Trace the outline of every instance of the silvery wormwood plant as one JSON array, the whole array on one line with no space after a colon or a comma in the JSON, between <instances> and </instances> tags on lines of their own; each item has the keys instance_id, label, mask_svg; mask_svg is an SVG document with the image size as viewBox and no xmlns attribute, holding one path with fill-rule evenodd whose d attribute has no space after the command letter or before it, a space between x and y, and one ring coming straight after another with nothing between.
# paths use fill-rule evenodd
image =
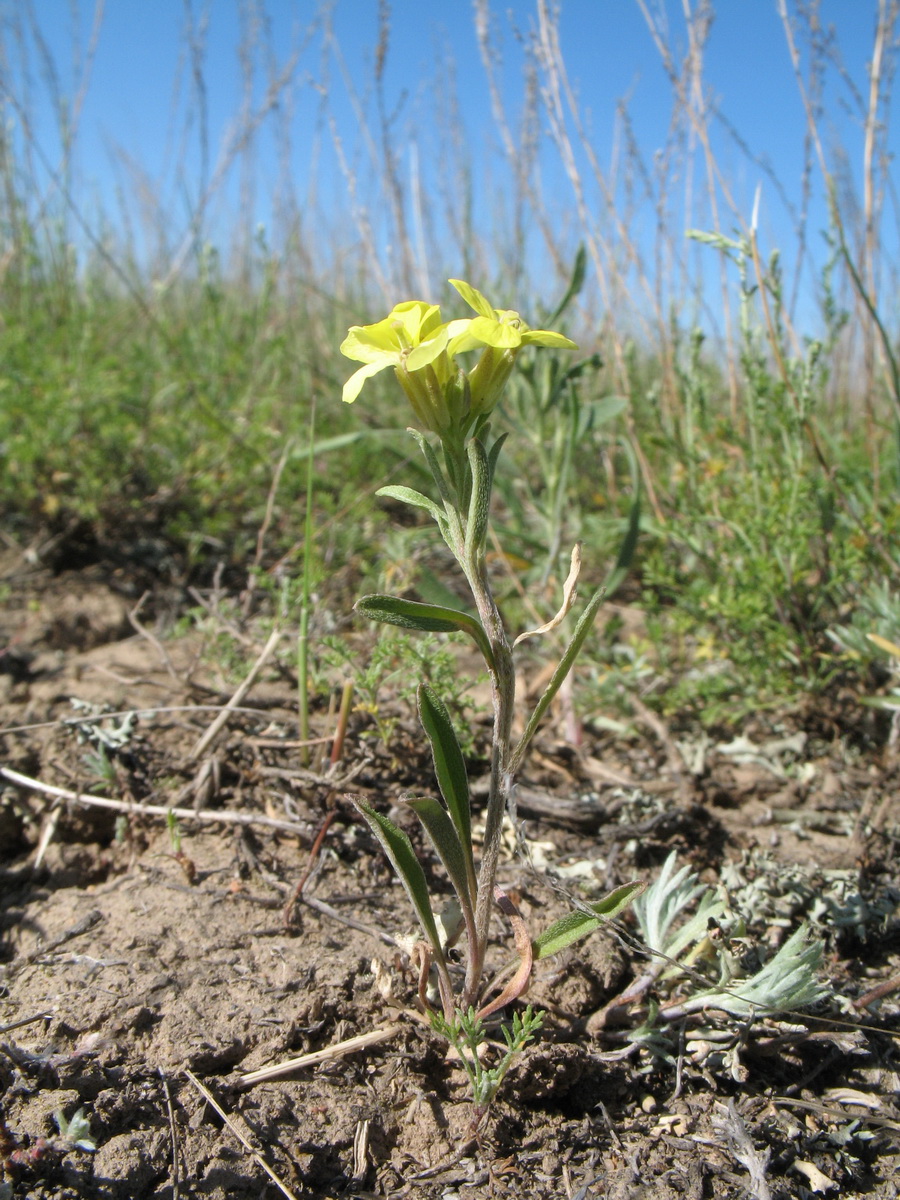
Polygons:
<instances>
[{"instance_id":1,"label":"silvery wormwood plant","mask_svg":"<svg viewBox=\"0 0 900 1200\"><path fill-rule=\"evenodd\" d=\"M363 364L344 385L343 401L353 402L370 376L391 368L412 407L417 427L409 430L423 453L435 486L434 498L406 486L387 486L378 492L425 511L432 517L464 576L474 601L473 613L388 595L368 595L357 601L356 610L366 618L416 630L435 632L462 631L472 639L484 660L492 687L493 721L490 783L480 864L476 864L467 773L447 707L433 689L422 683L417 692L419 717L430 744L442 800L415 797L402 801L420 820L448 876L458 900L459 920L449 929L436 917L423 869L405 832L364 800L354 799L405 887L425 937L418 947L421 1004L428 1010L428 975L436 973L440 1004L433 1021L457 1045L462 1024L468 1031L524 993L536 960L558 952L622 910L643 887L639 882L625 885L598 902L578 908L533 937L510 899L496 885L503 817L511 798L513 779L541 719L573 665L606 592L618 583L630 562L637 536L638 504L635 500L618 560L605 586L594 594L580 616L558 666L516 742L511 734L515 701L514 643L557 627L572 606L581 558L576 546L559 613L539 629L523 633L511 644L489 584L485 551L494 473L506 434L493 437L489 422L524 346L575 349L575 344L559 333L530 329L516 311L494 309L480 292L462 280L449 281L476 315L444 323L439 307L420 301L403 302L378 324L352 327L341 347L344 355ZM483 979L492 913L495 904L511 923L519 962L501 992L488 1000L483 995ZM448 951L465 937L465 976L457 989L448 966ZM466 371L457 358L477 351L477 361Z\"/></svg>"}]
</instances>

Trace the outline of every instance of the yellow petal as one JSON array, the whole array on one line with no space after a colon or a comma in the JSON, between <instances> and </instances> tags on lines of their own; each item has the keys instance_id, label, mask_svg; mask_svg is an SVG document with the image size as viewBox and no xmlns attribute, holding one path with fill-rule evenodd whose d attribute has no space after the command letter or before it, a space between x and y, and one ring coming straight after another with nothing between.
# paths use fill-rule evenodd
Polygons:
<instances>
[{"instance_id":1,"label":"yellow petal","mask_svg":"<svg viewBox=\"0 0 900 1200\"><path fill-rule=\"evenodd\" d=\"M495 311L482 293L463 280L451 279L449 281L467 304L483 317L496 319Z\"/></svg>"},{"instance_id":2,"label":"yellow petal","mask_svg":"<svg viewBox=\"0 0 900 1200\"><path fill-rule=\"evenodd\" d=\"M351 327L340 348L342 354L349 358L363 362L374 362L386 353L399 355L399 341L396 328L389 317L375 325Z\"/></svg>"},{"instance_id":3,"label":"yellow petal","mask_svg":"<svg viewBox=\"0 0 900 1200\"><path fill-rule=\"evenodd\" d=\"M449 336L446 326L434 337L421 343L407 355L405 364L408 371L416 371L430 364L446 349Z\"/></svg>"},{"instance_id":4,"label":"yellow petal","mask_svg":"<svg viewBox=\"0 0 900 1200\"><path fill-rule=\"evenodd\" d=\"M368 378L373 376L392 364L389 360L384 359L379 362L371 362L360 368L348 379L343 388L342 395L343 402L348 403L354 402Z\"/></svg>"},{"instance_id":5,"label":"yellow petal","mask_svg":"<svg viewBox=\"0 0 900 1200\"><path fill-rule=\"evenodd\" d=\"M561 334L552 331L530 330L522 334L522 343L565 349L578 349L577 344Z\"/></svg>"},{"instance_id":6,"label":"yellow petal","mask_svg":"<svg viewBox=\"0 0 900 1200\"><path fill-rule=\"evenodd\" d=\"M522 335L516 324L503 322L485 317L477 317L472 322L470 328L470 335L478 340L481 344L492 346L498 349L516 349L522 344Z\"/></svg>"}]
</instances>

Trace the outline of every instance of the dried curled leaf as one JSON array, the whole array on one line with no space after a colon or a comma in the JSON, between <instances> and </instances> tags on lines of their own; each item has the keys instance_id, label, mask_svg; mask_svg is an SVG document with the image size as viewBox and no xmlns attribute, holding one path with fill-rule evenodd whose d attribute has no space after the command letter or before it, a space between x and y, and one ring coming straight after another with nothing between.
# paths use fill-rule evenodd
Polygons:
<instances>
[{"instance_id":1,"label":"dried curled leaf","mask_svg":"<svg viewBox=\"0 0 900 1200\"><path fill-rule=\"evenodd\" d=\"M525 639L547 633L558 627L570 610L577 596L577 583L581 568L581 543L576 543L572 550L569 573L563 586L563 603L556 615L550 621L535 629L521 633L515 640L514 645L517 645Z\"/></svg>"}]
</instances>

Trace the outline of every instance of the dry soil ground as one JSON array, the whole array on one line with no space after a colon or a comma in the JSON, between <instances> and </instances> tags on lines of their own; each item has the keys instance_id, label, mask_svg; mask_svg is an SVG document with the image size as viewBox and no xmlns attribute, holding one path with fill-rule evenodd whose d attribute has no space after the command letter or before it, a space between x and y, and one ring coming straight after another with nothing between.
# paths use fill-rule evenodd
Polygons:
<instances>
[{"instance_id":1,"label":"dry soil ground","mask_svg":"<svg viewBox=\"0 0 900 1200\"><path fill-rule=\"evenodd\" d=\"M643 1050L633 1041L648 1009L624 1012L618 1025L598 1015L646 967L628 921L541 967L529 997L548 1014L540 1042L517 1065L476 1139L463 1075L413 1008L415 982L397 938L412 929L409 908L376 845L342 799L351 790L388 809L405 789L433 787L428 761L410 713L402 713L387 748L356 715L336 769L303 770L297 740L295 685L288 670L266 668L208 746L197 745L234 689L193 633L167 638L121 583L94 572L56 576L21 565L8 573L9 591L0 614L0 889L0 1196L128 1198L321 1197L660 1197L894 1197L900 1192L897 1087L898 976L897 769L882 725L851 700L752 721L727 743L666 727L639 709L632 733L616 736L587 728L577 750L556 740L552 720L527 765L518 799L532 861L509 849L501 879L532 925L561 913L567 888L588 899L627 879L655 874L672 849L708 883L723 881L751 924L739 951L753 957L807 916L826 943L824 970L837 996L812 1014L740 1024L711 1014L691 1024L658 1023ZM248 1072L319 1051L330 1052L275 1079L248 1083ZM62 1137L56 1116L82 1111L93 1150ZM179 855L165 824L167 807L186 809ZM250 626L236 631L249 665L263 648ZM90 723L72 720L125 709L142 715ZM372 1042L340 1054L340 1043L364 1035ZM302 893L288 921L284 908L302 881ZM327 735L334 722L319 713L317 731ZM102 808L86 794L118 802Z\"/></svg>"}]
</instances>

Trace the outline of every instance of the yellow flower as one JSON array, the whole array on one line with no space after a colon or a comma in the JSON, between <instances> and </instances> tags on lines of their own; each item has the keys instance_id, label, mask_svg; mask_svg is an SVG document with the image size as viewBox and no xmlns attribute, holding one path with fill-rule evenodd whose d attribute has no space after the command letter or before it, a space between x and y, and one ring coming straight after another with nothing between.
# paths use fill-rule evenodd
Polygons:
<instances>
[{"instance_id":1,"label":"yellow flower","mask_svg":"<svg viewBox=\"0 0 900 1200\"><path fill-rule=\"evenodd\" d=\"M577 349L576 344L561 334L552 331L532 330L515 310L495 310L481 292L462 280L451 279L450 282L466 302L478 315L474 318L450 322L447 328L448 339L447 354L451 357L479 346L484 347L481 358L468 375L471 397L471 411L476 415L489 412L499 400L513 368L517 354L523 345L535 345L564 349Z\"/></svg>"},{"instance_id":2,"label":"yellow flower","mask_svg":"<svg viewBox=\"0 0 900 1200\"><path fill-rule=\"evenodd\" d=\"M462 431L469 426L469 419L488 413L498 402L522 345L535 345L574 349L576 344L559 333L530 329L516 311L494 309L479 291L461 280L449 280L477 316L442 323L439 307L420 300L399 303L385 319L373 325L352 327L340 348L345 356L365 364L354 373L343 387L343 402L353 403L368 379L392 366L421 426L443 435L452 429ZM480 360L467 375L456 366L456 355L482 346Z\"/></svg>"},{"instance_id":3,"label":"yellow flower","mask_svg":"<svg viewBox=\"0 0 900 1200\"><path fill-rule=\"evenodd\" d=\"M357 398L366 380L388 367L405 368L411 351L429 341L441 327L439 307L420 301L408 301L397 305L388 316L376 324L352 327L340 348L344 356L366 364L354 373L344 386L342 398L345 403L352 403Z\"/></svg>"}]
</instances>

